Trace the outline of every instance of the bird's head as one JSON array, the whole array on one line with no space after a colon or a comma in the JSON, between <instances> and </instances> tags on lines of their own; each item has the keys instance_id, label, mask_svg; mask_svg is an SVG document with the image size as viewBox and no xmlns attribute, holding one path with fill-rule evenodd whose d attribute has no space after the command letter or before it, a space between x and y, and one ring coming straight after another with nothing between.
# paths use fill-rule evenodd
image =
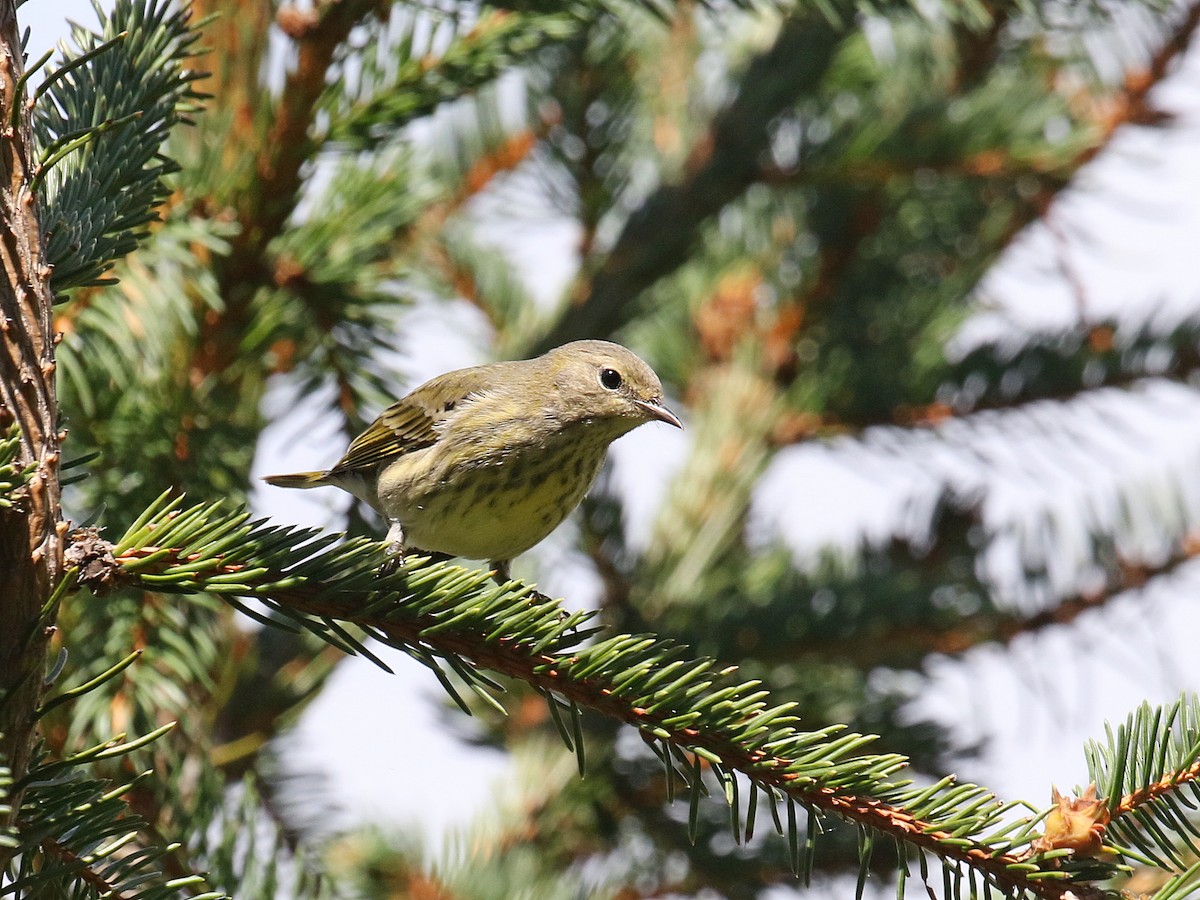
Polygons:
<instances>
[{"instance_id":1,"label":"bird's head","mask_svg":"<svg viewBox=\"0 0 1200 900\"><path fill-rule=\"evenodd\" d=\"M614 438L646 422L659 421L681 428L682 424L677 416L663 404L663 389L659 378L646 362L621 345L600 340L586 340L568 343L549 352L545 358L555 372L555 382L570 417L578 421L602 421L610 425Z\"/></svg>"}]
</instances>

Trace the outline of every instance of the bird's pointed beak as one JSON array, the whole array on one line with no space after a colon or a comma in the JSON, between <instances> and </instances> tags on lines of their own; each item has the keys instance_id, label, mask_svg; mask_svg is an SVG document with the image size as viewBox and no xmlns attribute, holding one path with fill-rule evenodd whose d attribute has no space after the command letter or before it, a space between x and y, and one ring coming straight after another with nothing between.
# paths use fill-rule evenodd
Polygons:
<instances>
[{"instance_id":1,"label":"bird's pointed beak","mask_svg":"<svg viewBox=\"0 0 1200 900\"><path fill-rule=\"evenodd\" d=\"M634 400L635 404L653 419L658 420L682 429L683 425L679 418L671 411L664 406L657 402L651 402L639 400Z\"/></svg>"}]
</instances>

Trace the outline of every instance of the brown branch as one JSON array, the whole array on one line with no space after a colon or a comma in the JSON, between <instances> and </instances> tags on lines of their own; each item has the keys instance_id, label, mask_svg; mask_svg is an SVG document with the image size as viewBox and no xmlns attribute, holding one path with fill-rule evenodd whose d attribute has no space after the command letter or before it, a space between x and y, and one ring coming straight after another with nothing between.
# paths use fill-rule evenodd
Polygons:
<instances>
[{"instance_id":1,"label":"brown branch","mask_svg":"<svg viewBox=\"0 0 1200 900\"><path fill-rule=\"evenodd\" d=\"M770 164L763 166L760 180L770 186L799 184L821 187L869 187L886 188L897 178L911 178L920 173L933 173L978 181L977 190L982 190L991 184L1008 185L1019 179L1035 179L1039 185L1048 182L1066 185L1064 166L1057 159L1034 156L1026 158L1015 157L1007 145L979 150L967 156L948 158L899 159L888 158L837 160L800 169L782 169Z\"/></svg>"},{"instance_id":2,"label":"brown branch","mask_svg":"<svg viewBox=\"0 0 1200 900\"><path fill-rule=\"evenodd\" d=\"M1064 898L1065 886L1033 882L1006 867L1020 861L1017 857L996 854L982 845L955 847L942 843L952 836L898 808L868 796L841 794L826 788L814 790L797 787L796 777L784 771L792 761L755 750L749 751L718 736L690 728L674 729L664 726L669 716L630 706L603 681L574 677L570 671L572 660L531 653L521 646L490 646L481 635L454 634L445 630L427 638L422 633L435 621L416 619L405 623L369 617L346 616L346 610L328 603L301 600L294 595L279 599L293 609L321 616L338 616L356 624L372 626L394 640L427 646L470 660L476 665L517 679L647 732L654 727L666 730L669 742L684 749L701 748L717 754L728 766L761 785L774 787L802 804L891 835L943 857L958 860L991 876L998 884L1028 891L1037 897ZM1075 886L1077 896L1084 897L1089 889Z\"/></svg>"},{"instance_id":3,"label":"brown branch","mask_svg":"<svg viewBox=\"0 0 1200 900\"><path fill-rule=\"evenodd\" d=\"M27 107L17 91L24 65L13 0L0 0L0 122L9 123L18 108L18 127L0 126L0 263L4 270L0 283L0 429L16 423L21 434L20 462L36 464L36 470L17 506L0 510L0 762L9 765L16 782L26 774L34 735L34 712L42 694L46 646L55 611L42 612L62 574L62 527L59 503L59 442L55 385L55 342L51 314L50 267L45 263L37 200L29 185L36 165ZM0 847L0 872L13 851ZM10 798L13 817L20 808L20 796Z\"/></svg>"},{"instance_id":4,"label":"brown branch","mask_svg":"<svg viewBox=\"0 0 1200 900\"><path fill-rule=\"evenodd\" d=\"M684 749L703 748L719 756L728 768L740 772L759 785L775 788L804 806L826 812L884 833L945 858L960 861L990 876L997 884L1045 898L1064 898L1070 887L1081 898L1102 896L1089 886L1046 883L1029 879L1007 867L1021 861L1018 857L995 853L983 845L955 846L946 843L952 836L892 805L868 796L838 793L828 787L815 790L798 787L797 777L785 771L791 760L740 747L720 736L688 728L668 728L665 723L669 716L628 705L622 698L613 694L606 682L571 675L572 660L530 653L523 646L490 646L481 636L442 631L426 639L422 631L434 624L433 620L400 622L368 617L347 616L344 608L291 596L275 598L295 610L321 616L334 616L379 630L393 640L426 646L471 660L475 665L515 678L646 732L656 728L668 732L667 742Z\"/></svg>"},{"instance_id":5,"label":"brown branch","mask_svg":"<svg viewBox=\"0 0 1200 900\"><path fill-rule=\"evenodd\" d=\"M221 163L226 175L213 187L218 203L228 202L242 230L234 239L234 257L246 254L254 258L280 230L293 209L302 183L302 169L317 147L310 133L316 106L327 85L328 72L336 51L356 24L381 4L380 0L318 0L310 10L286 5L273 14L275 23L293 42L294 58L277 95L265 88L262 72L275 3L270 0L192 0L197 19L211 18L207 43L215 49L197 59L197 65L211 74L200 85L216 97L220 104L208 117L223 130ZM229 216L226 210L214 209L209 214ZM221 111L229 113L228 121L218 118Z\"/></svg>"},{"instance_id":6,"label":"brown branch","mask_svg":"<svg viewBox=\"0 0 1200 900\"><path fill-rule=\"evenodd\" d=\"M638 294L684 261L700 225L754 182L830 177L805 165L797 172L781 173L758 161L766 141L758 148L749 146L758 134L754 110L743 92L714 122L712 129L694 148L693 157L700 161L682 184L661 186L630 218L612 251L587 282L581 280L575 300L539 345L540 350L579 337L609 333L629 317ZM1069 184L1071 175L1105 148L1121 125L1158 123L1164 118L1150 105L1150 90L1167 76L1175 59L1185 52L1200 21L1200 4L1195 4L1179 20L1145 68L1128 74L1119 93L1099 100L1083 96L1076 98L1084 117L1096 124L1098 137L1071 160L1040 174L1038 195L1015 211L1004 244L1046 211L1056 194ZM788 41L788 27L802 33L808 25L793 21L782 29L776 45L756 61L742 81L761 92L764 84L778 91L776 114L819 81L839 34L831 29L808 37L826 43L815 54L810 46L803 52L793 48L782 58L806 60L806 67L785 91L771 65L772 56ZM997 51L1012 10L1004 4L995 4L989 28L976 32L962 28L956 36L960 58L955 89L962 92L977 85ZM937 160L922 161L920 169L945 167L984 177L1038 172L1045 164L1037 159L1017 164L999 147L966 159L939 164ZM875 172L870 163L858 166L876 181L887 176L887 164ZM663 222L671 222L669 233L663 233ZM846 184L862 186L856 179Z\"/></svg>"},{"instance_id":7,"label":"brown branch","mask_svg":"<svg viewBox=\"0 0 1200 900\"><path fill-rule=\"evenodd\" d=\"M1150 92L1170 74L1173 65L1188 49L1200 23L1200 2L1193 2L1180 17L1176 25L1168 31L1164 40L1145 68L1129 71L1125 76L1121 89L1113 96L1093 104L1094 112L1093 118L1101 133L1101 139L1080 153L1075 161L1077 167L1094 158L1106 147L1121 126L1129 124L1153 125L1163 122L1165 116L1151 104Z\"/></svg>"},{"instance_id":8,"label":"brown branch","mask_svg":"<svg viewBox=\"0 0 1200 900\"><path fill-rule=\"evenodd\" d=\"M837 28L819 13L786 19L773 46L751 62L742 76L738 94L693 149L684 182L662 186L631 215L610 253L596 271L578 283L578 295L537 345L537 353L574 339L606 335L629 318L642 291L685 261L703 224L762 176L760 158L770 145L769 124L800 97L818 88L842 40L850 33L847 27Z\"/></svg>"},{"instance_id":9,"label":"brown branch","mask_svg":"<svg viewBox=\"0 0 1200 900\"><path fill-rule=\"evenodd\" d=\"M1114 819L1135 811L1140 807L1158 798L1174 793L1180 785L1200 781L1200 762L1196 762L1183 771L1172 773L1168 778L1123 796L1117 806L1111 810L1110 818Z\"/></svg>"},{"instance_id":10,"label":"brown branch","mask_svg":"<svg viewBox=\"0 0 1200 900\"><path fill-rule=\"evenodd\" d=\"M192 364L194 382L225 369L234 361L250 318L252 300L260 288L272 284L276 274L266 255L267 246L282 232L301 194L304 167L320 147L310 133L320 97L326 89L328 73L336 53L354 26L379 5L379 0L328 0L307 13L288 7L278 12L277 23L294 40L295 62L263 127L254 123L262 118L263 91L257 82L245 83L246 78L259 79L258 67L250 66L249 72L234 70L230 78L240 75L234 119L225 138L233 146L230 179L235 186L228 201L241 228L232 241L229 256L213 260L225 309L203 321L201 342ZM223 33L242 33L244 14L230 0L207 0L231 20ZM266 28L261 6L254 6L258 15L250 28L265 46Z\"/></svg>"},{"instance_id":11,"label":"brown branch","mask_svg":"<svg viewBox=\"0 0 1200 900\"><path fill-rule=\"evenodd\" d=\"M863 190L864 185L885 184L890 177L920 168L957 172L967 177L1011 182L1021 177L1035 178L1039 189L1029 202L1016 204L1000 246L1007 244L1036 219L1048 220L1053 200L1072 183L1072 176L1107 147L1121 126L1132 124L1159 124L1166 118L1151 105L1150 92L1170 74L1174 61L1187 50L1200 23L1200 2L1195 2L1181 15L1145 68L1128 73L1119 92L1104 98L1078 97L1073 100L1080 118L1093 121L1099 136L1066 163L1040 159L1016 160L1003 148L991 148L964 160L924 160L921 165L867 162L846 171L804 169L798 176L845 185L841 191L834 190L834 206L858 200L854 190ZM786 427L779 429L785 443L820 434L867 427L872 424L930 424L956 414L953 408L938 402L922 407L891 409L890 422L871 416L850 420L834 416L806 419L801 427ZM818 300L831 295L839 287L863 229L850 226L835 239L823 238L822 247L833 244L832 251L823 249L820 271L811 297ZM994 49L1003 17L1002 11L961 65L974 67ZM1186 374L1196 368L1196 349L1188 345L1176 355L1176 369ZM990 396L971 410L1011 407L1027 399ZM1038 396L1068 397L1077 393L1081 386L1076 382ZM1082 308L1083 304L1080 286L1063 259L1064 274ZM1121 385L1130 383L1146 373L1118 373L1105 384ZM978 73L963 69L961 81L967 84L978 79ZM1087 327L1087 320L1081 308L1081 323Z\"/></svg>"},{"instance_id":12,"label":"brown branch","mask_svg":"<svg viewBox=\"0 0 1200 900\"><path fill-rule=\"evenodd\" d=\"M39 842L43 852L50 856L56 857L66 863L71 870L71 874L94 889L98 896L113 900L128 900L129 895L118 891L90 865L69 849L51 838L44 838Z\"/></svg>"},{"instance_id":13,"label":"brown branch","mask_svg":"<svg viewBox=\"0 0 1200 900\"><path fill-rule=\"evenodd\" d=\"M1034 221L1045 217L1057 195L1073 183L1072 176L1107 148L1123 125L1159 125L1168 118L1150 103L1150 92L1169 75L1174 62L1186 52L1200 23L1200 2L1194 2L1167 33L1162 43L1145 68L1127 72L1120 90L1111 95L1096 98L1083 90L1071 99L1081 118L1092 121L1099 136L1059 169L1058 174L1045 173L1038 181L1037 189L1028 203L1016 205L1001 245L1006 245Z\"/></svg>"},{"instance_id":14,"label":"brown branch","mask_svg":"<svg viewBox=\"0 0 1200 900\"><path fill-rule=\"evenodd\" d=\"M897 406L880 415L824 415L786 410L772 438L779 447L821 437L851 436L876 427L934 428L950 419L965 419L982 412L1016 409L1038 402L1071 400L1083 394L1104 389L1126 389L1154 379L1189 385L1200 368L1200 347L1194 337L1200 333L1200 321L1187 321L1168 334L1146 333L1117 346L1115 325L1105 322L1089 324L1072 333L1045 336L1061 344L1061 350L1038 344L1009 360L968 361L948 369L945 378L949 384L961 384L970 376L984 375L988 388L966 408L940 401ZM1014 395L1003 395L998 388L1001 371L1019 368L1026 361L1044 371L1048 368L1057 370L1025 385L1025 389ZM1160 345L1168 340L1172 356L1166 367L1146 368L1144 349ZM1098 365L1104 373L1099 381L1082 385L1083 372ZM986 348L974 352L978 357L989 352Z\"/></svg>"},{"instance_id":15,"label":"brown branch","mask_svg":"<svg viewBox=\"0 0 1200 900\"><path fill-rule=\"evenodd\" d=\"M1121 561L1109 582L1103 589L1064 598L1052 607L1030 614L991 610L960 616L949 626L941 627L933 623L914 623L871 632L852 644L818 636L773 648L763 659L794 659L797 655L834 656L864 668L897 664L897 660L930 654L959 655L984 644L1008 645L1021 636L1035 634L1054 626L1071 624L1089 611L1101 609L1125 592L1137 589L1152 579L1168 575L1200 555L1200 536L1193 534L1185 537L1166 560L1155 564Z\"/></svg>"},{"instance_id":16,"label":"brown branch","mask_svg":"<svg viewBox=\"0 0 1200 900\"><path fill-rule=\"evenodd\" d=\"M392 642L426 648L438 654L469 660L473 665L520 680L536 688L635 727L651 740L661 740L687 751L706 750L718 756L729 770L740 772L760 787L775 789L804 806L868 827L949 860L959 862L983 873L1003 889L1055 900L1064 900L1071 891L1078 900L1098 900L1104 894L1090 885L1059 880L1030 878L1021 870L1008 867L1025 861L1016 855L998 853L986 845L967 842L938 828L937 824L916 818L902 808L870 796L804 786L800 775L787 771L794 761L757 749L747 748L721 734L670 723L679 710L652 711L632 705L628 699L613 692L607 680L574 674L578 658L535 652L527 643L503 640L493 641L466 626L451 627L434 615L412 615L403 619L363 613L352 598L336 603L322 597L318 590L304 587L271 589L269 599L296 612L321 618L334 618L378 632ZM121 566L155 554L155 566L120 575L136 586L142 574L188 563L188 559L168 548L141 548L116 559ZM244 566L239 564L206 569L211 576L244 572ZM264 576L267 584L283 576L278 573Z\"/></svg>"},{"instance_id":17,"label":"brown branch","mask_svg":"<svg viewBox=\"0 0 1200 900\"><path fill-rule=\"evenodd\" d=\"M301 169L317 149L310 132L317 103L326 88L328 73L336 52L354 27L372 10L382 6L379 0L328 0L317 4L314 13L301 13L288 6L280 10L276 20L295 42L296 58L294 67L288 74L275 111L273 124L260 147L256 168L258 180L243 222L252 245L261 251L269 240L279 233L294 207L302 183ZM287 27L297 16L306 19L305 27Z\"/></svg>"}]
</instances>

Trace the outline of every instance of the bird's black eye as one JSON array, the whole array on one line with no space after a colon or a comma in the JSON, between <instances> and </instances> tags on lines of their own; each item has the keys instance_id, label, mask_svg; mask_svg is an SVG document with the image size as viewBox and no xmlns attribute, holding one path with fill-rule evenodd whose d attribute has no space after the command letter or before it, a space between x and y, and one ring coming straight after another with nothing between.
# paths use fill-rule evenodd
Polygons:
<instances>
[{"instance_id":1,"label":"bird's black eye","mask_svg":"<svg viewBox=\"0 0 1200 900\"><path fill-rule=\"evenodd\" d=\"M617 370L610 368L605 368L600 371L599 376L600 381L603 387L610 390L615 390L621 386L622 382L622 376Z\"/></svg>"}]
</instances>

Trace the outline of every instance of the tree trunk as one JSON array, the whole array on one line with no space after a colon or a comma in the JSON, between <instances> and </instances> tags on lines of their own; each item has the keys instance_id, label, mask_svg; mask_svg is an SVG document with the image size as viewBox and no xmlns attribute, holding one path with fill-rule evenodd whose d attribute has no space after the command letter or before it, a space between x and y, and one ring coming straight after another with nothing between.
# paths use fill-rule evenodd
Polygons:
<instances>
[{"instance_id":1,"label":"tree trunk","mask_svg":"<svg viewBox=\"0 0 1200 900\"><path fill-rule=\"evenodd\" d=\"M15 421L21 433L21 462L37 464L32 478L12 508L0 508L0 762L10 766L15 781L26 773L33 738L34 716L43 688L45 650L53 620L53 609L43 616L43 608L62 573L62 536L66 526L60 522L59 444L54 369L54 338L48 268L44 259L37 201L30 184L36 166L27 106L19 88L23 67L14 0L0 0L0 266L0 426L7 430ZM14 797L14 815L20 798Z\"/></svg>"}]
</instances>

